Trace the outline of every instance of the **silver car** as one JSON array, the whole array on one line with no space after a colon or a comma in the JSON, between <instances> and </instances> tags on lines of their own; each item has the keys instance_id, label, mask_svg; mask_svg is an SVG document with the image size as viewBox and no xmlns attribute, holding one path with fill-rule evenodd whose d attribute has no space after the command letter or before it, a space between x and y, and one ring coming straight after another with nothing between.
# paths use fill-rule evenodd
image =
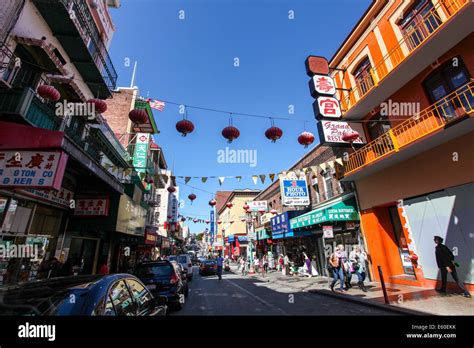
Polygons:
<instances>
[{"instance_id":1,"label":"silver car","mask_svg":"<svg viewBox=\"0 0 474 348\"><path fill-rule=\"evenodd\" d=\"M179 255L172 255L168 257L169 262L170 261L176 261L180 264L181 264L186 273L187 279L188 281L192 281L193 273L193 267L191 259L189 255L187 254L181 254Z\"/></svg>"}]
</instances>

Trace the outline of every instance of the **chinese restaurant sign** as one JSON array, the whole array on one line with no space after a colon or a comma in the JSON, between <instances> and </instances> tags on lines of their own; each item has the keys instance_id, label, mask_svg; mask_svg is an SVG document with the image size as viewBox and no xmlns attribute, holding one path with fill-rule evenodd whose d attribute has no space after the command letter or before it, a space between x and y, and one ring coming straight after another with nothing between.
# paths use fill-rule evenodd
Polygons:
<instances>
[{"instance_id":1,"label":"chinese restaurant sign","mask_svg":"<svg viewBox=\"0 0 474 348\"><path fill-rule=\"evenodd\" d=\"M321 121L317 123L319 135L320 140L325 144L350 144L346 141L342 140L344 132L350 131L352 130L358 132L359 136L360 137L353 142L355 144L366 144L367 142L362 124L350 122L321 120Z\"/></svg>"},{"instance_id":2,"label":"chinese restaurant sign","mask_svg":"<svg viewBox=\"0 0 474 348\"><path fill-rule=\"evenodd\" d=\"M23 188L51 189L60 190L68 157L64 152L58 151L15 151L9 150L7 151L0 151L0 187Z\"/></svg>"},{"instance_id":3,"label":"chinese restaurant sign","mask_svg":"<svg viewBox=\"0 0 474 348\"><path fill-rule=\"evenodd\" d=\"M76 200L76 206L74 212L74 216L107 216L108 214L109 202L109 198L81 198Z\"/></svg>"},{"instance_id":4,"label":"chinese restaurant sign","mask_svg":"<svg viewBox=\"0 0 474 348\"><path fill-rule=\"evenodd\" d=\"M148 147L150 134L148 133L137 133L136 139L135 148L133 159L133 165L136 171L139 175L146 172L147 160Z\"/></svg>"}]
</instances>

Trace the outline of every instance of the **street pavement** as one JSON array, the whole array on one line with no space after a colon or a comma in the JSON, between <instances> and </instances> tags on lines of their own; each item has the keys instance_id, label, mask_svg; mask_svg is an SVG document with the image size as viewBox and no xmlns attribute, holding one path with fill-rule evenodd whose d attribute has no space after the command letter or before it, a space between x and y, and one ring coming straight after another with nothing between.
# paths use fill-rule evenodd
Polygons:
<instances>
[{"instance_id":1,"label":"street pavement","mask_svg":"<svg viewBox=\"0 0 474 348\"><path fill-rule=\"evenodd\" d=\"M215 276L199 276L197 267L193 267L193 280L189 284L189 295L182 310L171 314L180 316L185 315L210 315L228 315L232 316L245 315L276 315L280 316L293 315L395 315L393 312L356 303L351 303L335 298L307 292L303 289L296 292L294 288L270 281L249 276L242 276L237 272L233 273L225 272L221 281Z\"/></svg>"}]
</instances>

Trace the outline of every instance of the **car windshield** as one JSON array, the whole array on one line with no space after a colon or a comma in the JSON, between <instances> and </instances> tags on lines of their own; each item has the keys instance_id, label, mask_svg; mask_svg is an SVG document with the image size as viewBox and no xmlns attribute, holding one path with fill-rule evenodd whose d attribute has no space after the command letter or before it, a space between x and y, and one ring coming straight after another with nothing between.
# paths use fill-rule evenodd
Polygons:
<instances>
[{"instance_id":1,"label":"car windshield","mask_svg":"<svg viewBox=\"0 0 474 348\"><path fill-rule=\"evenodd\" d=\"M141 265L137 267L135 274L137 277L142 278L152 277L159 276L167 276L171 275L172 269L172 268L171 264L167 263L160 263L162 264L157 264Z\"/></svg>"}]
</instances>

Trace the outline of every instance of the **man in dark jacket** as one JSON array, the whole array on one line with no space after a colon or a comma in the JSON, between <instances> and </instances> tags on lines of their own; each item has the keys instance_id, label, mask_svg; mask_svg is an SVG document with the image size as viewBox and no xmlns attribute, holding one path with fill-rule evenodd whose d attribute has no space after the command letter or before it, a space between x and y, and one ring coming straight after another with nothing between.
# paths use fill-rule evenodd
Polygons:
<instances>
[{"instance_id":1,"label":"man in dark jacket","mask_svg":"<svg viewBox=\"0 0 474 348\"><path fill-rule=\"evenodd\" d=\"M443 243L443 238L439 236L434 236L434 242L436 243L435 252L437 265L440 270L442 283L440 289L436 289L437 291L442 293L446 293L447 281L447 273L450 273L458 285L463 291L463 295L466 297L471 297L470 293L468 292L463 283L458 277L455 264L454 263L454 256L450 249L445 245Z\"/></svg>"}]
</instances>

